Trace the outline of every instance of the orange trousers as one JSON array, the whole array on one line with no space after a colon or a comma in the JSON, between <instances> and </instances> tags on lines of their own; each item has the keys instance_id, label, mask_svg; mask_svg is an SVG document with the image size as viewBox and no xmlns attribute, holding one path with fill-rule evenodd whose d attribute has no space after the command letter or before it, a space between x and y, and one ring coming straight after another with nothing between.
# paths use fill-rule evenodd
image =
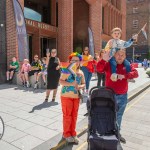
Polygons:
<instances>
[{"instance_id":1,"label":"orange trousers","mask_svg":"<svg viewBox=\"0 0 150 150\"><path fill-rule=\"evenodd\" d=\"M61 97L61 101L63 114L63 136L66 138L72 136L76 136L76 130L75 132L77 118L79 105L79 98L75 98Z\"/></svg>"}]
</instances>

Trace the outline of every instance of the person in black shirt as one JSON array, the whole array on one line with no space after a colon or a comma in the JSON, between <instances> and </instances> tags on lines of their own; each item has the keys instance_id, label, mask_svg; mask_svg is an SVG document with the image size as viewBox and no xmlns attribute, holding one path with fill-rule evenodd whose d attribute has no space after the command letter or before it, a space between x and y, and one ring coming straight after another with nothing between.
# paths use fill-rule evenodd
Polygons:
<instances>
[{"instance_id":1,"label":"person in black shirt","mask_svg":"<svg viewBox=\"0 0 150 150\"><path fill-rule=\"evenodd\" d=\"M34 75L35 77L35 82L36 80L35 85L37 84L36 81L37 83L37 78L38 74L41 70L41 63L39 59L38 60L38 55L34 55L34 60L31 64L31 71L29 72L29 76L30 76Z\"/></svg>"},{"instance_id":2,"label":"person in black shirt","mask_svg":"<svg viewBox=\"0 0 150 150\"><path fill-rule=\"evenodd\" d=\"M47 68L47 86L46 95L45 102L47 102L50 94L50 91L53 90L53 96L52 100L54 103L56 95L59 82L60 74L61 73L60 68L60 61L58 57L56 57L57 53L57 50L56 49L52 49L50 53L47 53L47 59L46 63L48 67Z\"/></svg>"}]
</instances>

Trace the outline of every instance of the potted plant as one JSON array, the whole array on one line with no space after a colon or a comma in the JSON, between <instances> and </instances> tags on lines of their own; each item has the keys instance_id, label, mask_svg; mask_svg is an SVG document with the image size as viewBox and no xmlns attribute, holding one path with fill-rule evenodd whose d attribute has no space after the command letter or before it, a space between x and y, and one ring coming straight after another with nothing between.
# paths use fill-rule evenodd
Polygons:
<instances>
[{"instance_id":1,"label":"potted plant","mask_svg":"<svg viewBox=\"0 0 150 150\"><path fill-rule=\"evenodd\" d=\"M146 73L150 78L150 71L149 69Z\"/></svg>"}]
</instances>

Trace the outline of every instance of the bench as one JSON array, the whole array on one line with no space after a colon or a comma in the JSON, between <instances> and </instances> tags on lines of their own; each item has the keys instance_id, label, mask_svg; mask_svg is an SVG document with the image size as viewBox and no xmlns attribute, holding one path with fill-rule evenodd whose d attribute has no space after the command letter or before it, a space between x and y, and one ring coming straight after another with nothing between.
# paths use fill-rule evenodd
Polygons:
<instances>
[{"instance_id":1,"label":"bench","mask_svg":"<svg viewBox=\"0 0 150 150\"><path fill-rule=\"evenodd\" d=\"M19 76L19 73L15 73L13 78L12 83L15 84L22 86L22 83ZM46 86L44 86L44 82L42 78L42 76L40 76L38 86L38 88L42 89L46 89ZM29 77L29 82L32 88L34 88L35 81L34 76L35 75Z\"/></svg>"}]
</instances>

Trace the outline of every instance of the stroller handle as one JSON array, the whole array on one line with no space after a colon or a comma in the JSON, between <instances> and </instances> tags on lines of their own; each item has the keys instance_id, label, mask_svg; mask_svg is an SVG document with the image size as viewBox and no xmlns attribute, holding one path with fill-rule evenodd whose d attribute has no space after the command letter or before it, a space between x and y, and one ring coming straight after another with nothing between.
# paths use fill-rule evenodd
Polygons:
<instances>
[{"instance_id":1,"label":"stroller handle","mask_svg":"<svg viewBox=\"0 0 150 150\"><path fill-rule=\"evenodd\" d=\"M90 96L92 92L94 89L108 89L112 91L114 93L115 93L113 89L109 87L105 86L101 87L100 86L96 86L92 88L91 87L89 94Z\"/></svg>"}]
</instances>

